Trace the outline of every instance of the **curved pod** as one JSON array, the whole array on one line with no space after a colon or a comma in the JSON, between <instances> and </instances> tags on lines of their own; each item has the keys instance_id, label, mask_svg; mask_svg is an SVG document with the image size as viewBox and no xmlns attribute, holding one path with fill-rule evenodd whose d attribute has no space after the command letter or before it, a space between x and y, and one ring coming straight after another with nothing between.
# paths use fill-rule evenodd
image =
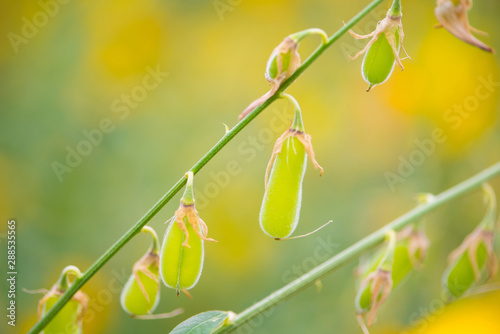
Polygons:
<instances>
[{"instance_id":1,"label":"curved pod","mask_svg":"<svg viewBox=\"0 0 500 334\"><path fill-rule=\"evenodd\" d=\"M137 281L135 275L131 275L124 287L120 299L123 309L128 313L134 315L144 315L153 312L158 304L160 299L160 295L159 282L154 280L142 272L139 271L137 274L148 296L149 302L146 298Z\"/></svg>"}]
</instances>

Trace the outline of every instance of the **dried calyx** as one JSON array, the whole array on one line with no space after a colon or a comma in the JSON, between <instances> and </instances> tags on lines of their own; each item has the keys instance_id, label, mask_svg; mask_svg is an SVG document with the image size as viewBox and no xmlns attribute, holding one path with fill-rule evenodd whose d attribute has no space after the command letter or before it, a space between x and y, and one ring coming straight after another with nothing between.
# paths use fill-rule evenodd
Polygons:
<instances>
[{"instance_id":1,"label":"dried calyx","mask_svg":"<svg viewBox=\"0 0 500 334\"><path fill-rule=\"evenodd\" d=\"M350 30L349 31L352 36L357 39L370 39L364 48L352 57L348 55L352 60L364 54L361 70L363 79L369 84L367 92L371 90L374 86L381 84L388 80L392 73L396 63L403 70L404 68L400 56L401 47L406 52L402 46L404 35L402 21L401 0L394 0L386 16L383 20L379 21L375 30L369 34L365 35L360 35Z\"/></svg>"},{"instance_id":2,"label":"dried calyx","mask_svg":"<svg viewBox=\"0 0 500 334\"><path fill-rule=\"evenodd\" d=\"M365 35L360 35L349 29L350 34L357 39L364 39L371 38L365 47L360 51L350 58L355 59L366 52L378 39L383 34L384 34L392 50L396 62L401 69L404 70L399 53L403 41L404 35L402 23L402 15L400 1L396 0L387 13L386 17L382 20L378 22L375 30L369 34Z\"/></svg>"},{"instance_id":3,"label":"dried calyx","mask_svg":"<svg viewBox=\"0 0 500 334\"><path fill-rule=\"evenodd\" d=\"M193 189L193 174L191 171L187 173L187 179L188 177L186 188L182 198L180 206L175 212L175 220L179 228L184 232L185 236L183 244L184 247L189 247L189 233L186 227L185 222L185 218L192 227L195 232L202 240L216 242L216 240L209 238L207 238L208 230L206 223L200 218L198 213L195 207L195 203Z\"/></svg>"},{"instance_id":4,"label":"dried calyx","mask_svg":"<svg viewBox=\"0 0 500 334\"><path fill-rule=\"evenodd\" d=\"M282 94L282 97L293 103L295 111L295 117L293 122L289 129L282 134L276 141L273 149L272 156L266 169L265 180L266 193L269 180L269 175L275 159L277 155L281 152L283 145L288 138L293 137L297 138L304 147L305 151L309 157L315 168L320 170L320 176L323 174L324 170L315 159L315 155L312 144L310 135L305 133L300 107L295 99L290 94Z\"/></svg>"},{"instance_id":5,"label":"dried calyx","mask_svg":"<svg viewBox=\"0 0 500 334\"><path fill-rule=\"evenodd\" d=\"M148 277L157 284L159 289L158 273L159 267L159 246L158 237L156 233L152 228L148 226L144 226L141 231L141 232L150 234L152 238L152 244L150 248L146 254L139 260L134 264L133 269L133 274L137 283L148 303L152 304L151 303L149 295L139 275L139 271Z\"/></svg>"},{"instance_id":6,"label":"dried calyx","mask_svg":"<svg viewBox=\"0 0 500 334\"><path fill-rule=\"evenodd\" d=\"M439 22L438 27L443 27L452 34L463 41L488 52L495 52L492 48L475 37L472 32L482 35L487 35L487 33L476 29L470 26L467 13L472 7L472 0L438 0L435 10L435 15Z\"/></svg>"}]
</instances>

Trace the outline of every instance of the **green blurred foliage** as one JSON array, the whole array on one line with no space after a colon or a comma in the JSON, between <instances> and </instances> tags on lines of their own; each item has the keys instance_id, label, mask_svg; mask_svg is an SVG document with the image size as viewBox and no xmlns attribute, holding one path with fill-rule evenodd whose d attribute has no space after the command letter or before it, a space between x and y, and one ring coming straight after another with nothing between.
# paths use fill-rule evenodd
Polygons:
<instances>
[{"instance_id":1,"label":"green blurred foliage","mask_svg":"<svg viewBox=\"0 0 500 334\"><path fill-rule=\"evenodd\" d=\"M43 10L39 1L3 1L0 16L0 111L0 205L3 222L16 217L18 236L18 332L23 333L35 323L38 296L24 293L19 289L50 288L65 265L73 264L84 270L94 261L157 201L182 174L224 134L223 122L231 128L246 105L269 89L263 75L268 54L288 34L315 26L332 33L366 5L367 1L240 1L219 16L213 1L116 0L75 2L58 5L57 12L15 51L8 33L22 34L25 18L30 21ZM275 139L286 129L293 115L285 102L277 101L209 163L195 178L200 214L218 244L207 244L204 272L190 300L163 286L158 313L184 307L186 313L173 319L150 321L130 320L119 304L119 291L132 269L132 265L148 249L149 239L139 234L83 288L91 300L84 327L85 333L165 333L186 317L205 310L231 310L238 312L335 253L413 207L416 192L439 192L499 160L498 85L464 117L457 118L453 106L471 103L483 78L499 82L498 58L461 42L443 30L434 29L433 2L403 1L404 46L412 58L404 60L405 72L396 69L389 81L368 93L360 72L361 59L352 61L346 56L363 48L361 43L345 35L298 79L288 91L301 103L306 131L312 135L317 159L326 170L321 179L310 164L306 174L301 219L296 234L305 233L331 219L336 222L310 238L277 243L259 230L258 215L264 189L264 173ZM428 230L432 245L424 271L412 275L381 308L374 332L398 332L416 322L441 294L440 279L448 254L478 222L484 212L479 192L448 205L428 217ZM321 291L311 288L284 303L239 333L353 333L359 331L355 320L353 263L324 279ZM109 119L113 127L82 161L59 181L52 163L65 163L68 147L75 150L86 138L83 132L97 130L104 119ZM471 24L492 34L481 39L500 50L499 1L477 1L470 15ZM414 142L429 139L438 127L447 137L391 190L385 172L397 173L402 161L421 148ZM126 110L123 94L137 93L151 69L169 72L159 85ZM178 195L150 223L161 235L178 204ZM390 5L385 3L355 27L357 33L368 33ZM304 60L320 40L314 37L302 43L299 50ZM499 304L484 302L486 309L499 316ZM457 315L454 323L467 320L470 312ZM4 236L7 223L1 223L0 232ZM492 185L500 190L498 179Z\"/></svg>"}]
</instances>

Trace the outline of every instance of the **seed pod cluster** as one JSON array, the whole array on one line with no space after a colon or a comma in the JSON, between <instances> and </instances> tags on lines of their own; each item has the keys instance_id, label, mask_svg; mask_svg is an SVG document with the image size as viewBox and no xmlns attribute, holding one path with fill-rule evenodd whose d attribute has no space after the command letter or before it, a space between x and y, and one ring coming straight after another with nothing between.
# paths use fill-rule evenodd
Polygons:
<instances>
[{"instance_id":1,"label":"seed pod cluster","mask_svg":"<svg viewBox=\"0 0 500 334\"><path fill-rule=\"evenodd\" d=\"M204 241L216 241L207 237L208 230L205 223L199 216L195 208L193 185L193 172L187 174L188 179L185 191L179 208L175 213L174 217L168 221L169 224L164 237L161 249L160 258L160 274L165 285L176 290L178 295L181 290L185 292L195 286L199 279L202 271L204 258Z\"/></svg>"},{"instance_id":2,"label":"seed pod cluster","mask_svg":"<svg viewBox=\"0 0 500 334\"><path fill-rule=\"evenodd\" d=\"M81 291L77 291L70 300L45 327L43 333L46 334L81 334L82 332L83 317L86 311L88 303L88 296ZM58 281L44 296L39 302L38 311L39 318L45 315L50 310L69 287L71 285L67 276L70 274L74 276L78 279L81 277L81 273L77 267L73 266L68 266L63 269Z\"/></svg>"},{"instance_id":3,"label":"seed pod cluster","mask_svg":"<svg viewBox=\"0 0 500 334\"><path fill-rule=\"evenodd\" d=\"M309 156L315 167L323 171L322 167L316 162L310 135L305 134L302 119L301 112L297 102L290 96L285 94L284 96L291 100L295 107L295 118L290 128L276 141L272 155L267 168L265 180L265 192L259 216L260 225L263 231L268 235L276 239L281 239L289 237L294 231L298 223L300 212L302 196L302 185L307 163L307 156Z\"/></svg>"},{"instance_id":4,"label":"seed pod cluster","mask_svg":"<svg viewBox=\"0 0 500 334\"><path fill-rule=\"evenodd\" d=\"M142 232L151 234L153 241L151 247L145 255L133 265L133 272L123 288L120 299L122 308L131 315L142 315L149 314L154 311L160 299L159 270L159 247L157 233L150 227L146 226L142 228Z\"/></svg>"},{"instance_id":5,"label":"seed pod cluster","mask_svg":"<svg viewBox=\"0 0 500 334\"><path fill-rule=\"evenodd\" d=\"M495 222L497 218L496 201L495 195L493 189L488 184L484 184L483 189L488 208L486 215L477 228L465 238L464 242L454 251L449 255L449 264L443 276L442 281L443 285L450 295L456 298L460 297L474 285L495 277L498 270L498 260L494 250L495 228Z\"/></svg>"},{"instance_id":6,"label":"seed pod cluster","mask_svg":"<svg viewBox=\"0 0 500 334\"><path fill-rule=\"evenodd\" d=\"M365 47L351 58L354 59L365 53L362 65L362 75L365 81L369 84L368 91L376 85L381 84L388 80L393 70L396 62L402 71L404 68L399 55L404 36L403 28L401 18L402 16L400 0L394 0L393 4L386 16L382 21L378 22L376 29L368 35L361 35L357 34L351 30L349 31L352 36L357 39L364 39L371 38Z\"/></svg>"}]
</instances>

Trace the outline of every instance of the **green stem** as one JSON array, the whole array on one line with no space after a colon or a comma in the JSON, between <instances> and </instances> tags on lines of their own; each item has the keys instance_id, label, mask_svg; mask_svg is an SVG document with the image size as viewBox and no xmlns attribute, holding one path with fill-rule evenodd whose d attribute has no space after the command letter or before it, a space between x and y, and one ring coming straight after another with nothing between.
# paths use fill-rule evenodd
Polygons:
<instances>
[{"instance_id":1,"label":"green stem","mask_svg":"<svg viewBox=\"0 0 500 334\"><path fill-rule=\"evenodd\" d=\"M40 332L82 286L93 276L128 242L176 195L186 183L186 177L182 176L171 188L149 211L95 262L83 275L80 279L76 279L66 292L42 318L29 330L27 334L32 334ZM199 171L228 143L255 118L273 102L327 49L358 22L369 13L384 0L373 0L373 1L330 37L327 42L320 45L302 64L288 79L283 82L278 90L267 100L261 105L256 108L238 123L217 142L190 170L195 174Z\"/></svg>"},{"instance_id":2,"label":"green stem","mask_svg":"<svg viewBox=\"0 0 500 334\"><path fill-rule=\"evenodd\" d=\"M402 16L401 5L401 0L394 0L392 5L390 9L388 14L394 17L400 17Z\"/></svg>"},{"instance_id":3,"label":"green stem","mask_svg":"<svg viewBox=\"0 0 500 334\"><path fill-rule=\"evenodd\" d=\"M359 257L360 255L369 250L383 241L388 231L393 230L399 230L403 227L412 223L433 210L480 186L485 182L495 177L500 175L500 161L494 165L484 170L470 178L458 184L436 196L434 200L418 206L369 235L298 278L269 295L237 315L233 320L233 323L214 332L218 334L230 332L261 313L282 302L296 293L314 284L317 280L338 269L347 263Z\"/></svg>"}]
</instances>

